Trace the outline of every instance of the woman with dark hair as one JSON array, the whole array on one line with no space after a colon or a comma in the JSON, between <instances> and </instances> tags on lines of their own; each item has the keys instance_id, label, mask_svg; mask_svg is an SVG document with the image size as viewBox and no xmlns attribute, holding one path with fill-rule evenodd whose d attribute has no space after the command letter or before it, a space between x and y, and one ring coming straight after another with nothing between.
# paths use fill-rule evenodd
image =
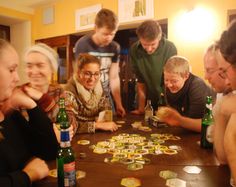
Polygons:
<instances>
[{"instance_id":1,"label":"woman with dark hair","mask_svg":"<svg viewBox=\"0 0 236 187\"><path fill-rule=\"evenodd\" d=\"M67 91L67 97L71 100L74 105L74 112L77 117L78 127L78 133L94 133L96 129L106 130L111 131L116 131L118 127L114 122L110 121L97 121L96 119L101 111L105 110L106 101L102 86L100 80L100 62L98 58L94 56L85 53L81 53L77 58L74 67L74 73L72 78L70 79L64 89Z\"/></svg>"}]
</instances>

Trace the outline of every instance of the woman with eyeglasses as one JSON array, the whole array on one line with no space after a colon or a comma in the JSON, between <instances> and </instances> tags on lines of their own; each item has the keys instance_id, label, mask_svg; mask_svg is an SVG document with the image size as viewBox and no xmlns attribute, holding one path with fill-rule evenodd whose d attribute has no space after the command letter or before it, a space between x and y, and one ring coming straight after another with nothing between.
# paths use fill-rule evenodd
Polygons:
<instances>
[{"instance_id":1,"label":"woman with eyeglasses","mask_svg":"<svg viewBox=\"0 0 236 187\"><path fill-rule=\"evenodd\" d=\"M38 103L38 104L47 114L54 124L54 130L57 136L58 140L60 140L60 133L56 126L56 117L59 110L59 98L64 96L65 100L66 110L69 117L70 125L71 123L70 132L71 139L76 132L77 128L77 123L76 119L72 110L72 105L69 100L65 97L64 91L61 86L53 81L53 74L57 73L58 63L58 54L52 48L47 45L43 43L38 43L30 47L29 47L25 54L26 72L29 82L26 84L22 85L22 89L34 100Z\"/></svg>"},{"instance_id":2,"label":"woman with eyeglasses","mask_svg":"<svg viewBox=\"0 0 236 187\"><path fill-rule=\"evenodd\" d=\"M117 125L111 121L105 121L101 120L97 121L98 115L99 117L99 112L103 111L104 109L106 99L104 94L100 80L100 67L101 65L99 59L96 57L85 53L81 53L77 58L74 65L74 74L68 82L65 88L67 96L73 103L74 111L77 117L78 127L78 133L94 133L96 130L101 129L99 130L115 131L118 129Z\"/></svg>"}]
</instances>

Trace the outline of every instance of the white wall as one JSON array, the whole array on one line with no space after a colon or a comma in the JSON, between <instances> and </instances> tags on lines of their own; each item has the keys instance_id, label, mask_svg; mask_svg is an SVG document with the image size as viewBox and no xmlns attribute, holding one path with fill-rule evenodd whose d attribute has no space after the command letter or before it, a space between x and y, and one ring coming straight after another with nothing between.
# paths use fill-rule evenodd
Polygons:
<instances>
[{"instance_id":1,"label":"white wall","mask_svg":"<svg viewBox=\"0 0 236 187\"><path fill-rule=\"evenodd\" d=\"M20 77L20 81L19 84L23 84L23 83L27 82L27 77L26 77L24 69L25 69L25 64L23 60L23 57L24 53L28 47L32 44L31 39L31 24L29 21L25 21L25 22L18 23L10 26L11 44L14 46L18 53L20 58L20 61L18 71Z\"/></svg>"}]
</instances>

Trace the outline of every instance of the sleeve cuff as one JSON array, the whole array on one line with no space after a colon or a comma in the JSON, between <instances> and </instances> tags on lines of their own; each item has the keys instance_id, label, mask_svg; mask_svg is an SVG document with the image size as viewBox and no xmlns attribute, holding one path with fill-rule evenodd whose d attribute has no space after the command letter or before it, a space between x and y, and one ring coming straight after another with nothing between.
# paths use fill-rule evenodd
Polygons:
<instances>
[{"instance_id":1,"label":"sleeve cuff","mask_svg":"<svg viewBox=\"0 0 236 187\"><path fill-rule=\"evenodd\" d=\"M37 102L40 107L46 112L50 111L56 103L55 102L53 98L51 97L46 93L47 94L43 94L41 98L37 101L39 102Z\"/></svg>"}]
</instances>

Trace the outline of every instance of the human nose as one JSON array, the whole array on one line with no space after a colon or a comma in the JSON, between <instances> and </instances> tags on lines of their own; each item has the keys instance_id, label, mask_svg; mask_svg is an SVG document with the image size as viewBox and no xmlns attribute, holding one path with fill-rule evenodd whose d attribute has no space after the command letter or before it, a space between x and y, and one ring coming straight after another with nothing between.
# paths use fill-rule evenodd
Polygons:
<instances>
[{"instance_id":1,"label":"human nose","mask_svg":"<svg viewBox=\"0 0 236 187\"><path fill-rule=\"evenodd\" d=\"M229 80L226 76L225 80L225 84L230 86L231 85Z\"/></svg>"},{"instance_id":2,"label":"human nose","mask_svg":"<svg viewBox=\"0 0 236 187\"><path fill-rule=\"evenodd\" d=\"M16 83L19 82L20 78L19 79L19 75L16 71L14 75L14 80Z\"/></svg>"}]
</instances>

